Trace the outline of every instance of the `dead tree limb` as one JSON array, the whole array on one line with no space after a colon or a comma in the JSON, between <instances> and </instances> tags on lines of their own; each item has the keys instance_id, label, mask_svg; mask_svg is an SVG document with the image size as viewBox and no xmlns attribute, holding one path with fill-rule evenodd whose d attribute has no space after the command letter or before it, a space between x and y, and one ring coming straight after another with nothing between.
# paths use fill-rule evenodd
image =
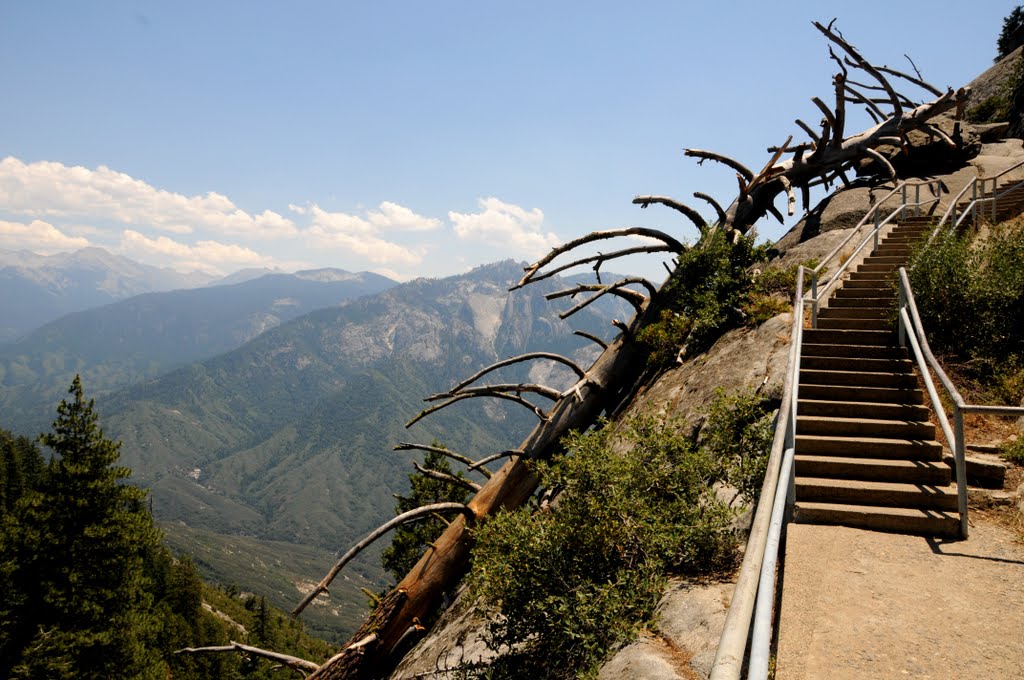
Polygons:
<instances>
[{"instance_id":1,"label":"dead tree limb","mask_svg":"<svg viewBox=\"0 0 1024 680\"><path fill-rule=\"evenodd\" d=\"M468 479L445 473L429 468L424 467L413 461L413 466L415 470L424 476L440 481L448 483L454 486L458 486L474 493L480 491L481 485Z\"/></svg>"},{"instance_id":2,"label":"dead tree limb","mask_svg":"<svg viewBox=\"0 0 1024 680\"><path fill-rule=\"evenodd\" d=\"M700 149L688 148L684 150L684 154L689 157L699 158L698 164L702 164L704 160L710 160L718 162L728 166L740 174L748 182L754 179L754 173L744 165L738 161L730 157L710 151Z\"/></svg>"},{"instance_id":3,"label":"dead tree limb","mask_svg":"<svg viewBox=\"0 0 1024 680\"><path fill-rule=\"evenodd\" d=\"M340 571L356 556L363 550L392 529L405 523L429 514L450 511L456 511L472 518L473 512L468 506L460 503L444 502L420 507L398 515L371 532L343 555L316 587L311 590L292 612L291 616L295 618L319 595L328 591L328 587Z\"/></svg>"},{"instance_id":4,"label":"dead tree limb","mask_svg":"<svg viewBox=\"0 0 1024 680\"><path fill-rule=\"evenodd\" d=\"M546 299L550 300L562 297L572 296L585 291L596 291L595 294L578 303L570 309L559 314L560 318L564 319L578 312L593 303L606 294L611 294L622 298L634 306L635 310L640 311L650 298L638 292L624 287L630 284L640 284L645 286L653 295L656 291L655 286L641 277L628 277L611 284L582 284L574 288L545 295Z\"/></svg>"},{"instance_id":5,"label":"dead tree limb","mask_svg":"<svg viewBox=\"0 0 1024 680\"><path fill-rule=\"evenodd\" d=\"M510 394L533 393L556 401L561 394L558 390L542 385L530 383L509 383L505 384L491 384L474 387L464 387L456 391L434 394L423 399L429 402L447 399L460 395L471 396L492 396L498 394Z\"/></svg>"},{"instance_id":6,"label":"dead tree limb","mask_svg":"<svg viewBox=\"0 0 1024 680\"><path fill-rule=\"evenodd\" d=\"M321 665L304 659L243 644L231 640L227 646L188 647L174 651L174 655L185 654L210 653L220 653L229 652L240 653L267 659L277 662L304 675L309 672L316 672Z\"/></svg>"},{"instance_id":7,"label":"dead tree limb","mask_svg":"<svg viewBox=\"0 0 1024 680\"><path fill-rule=\"evenodd\" d=\"M467 392L462 392L444 402L423 410L406 424L405 427L409 428L421 419L460 401L467 399L485 396L511 401L520 405L526 408L535 414L540 420L545 420L548 416L540 408L520 396L498 391L484 393L478 392L469 393Z\"/></svg>"},{"instance_id":8,"label":"dead tree limb","mask_svg":"<svg viewBox=\"0 0 1024 680\"><path fill-rule=\"evenodd\" d=\"M725 211L719 203L710 195L700 192L694 192L693 196L702 200L710 204L715 211L718 217L718 224L724 223L726 219L726 215Z\"/></svg>"},{"instance_id":9,"label":"dead tree limb","mask_svg":"<svg viewBox=\"0 0 1024 680\"><path fill-rule=\"evenodd\" d=\"M574 330L573 332L574 334L592 341L603 349L607 349L608 343L602 339L597 336L581 330Z\"/></svg>"},{"instance_id":10,"label":"dead tree limb","mask_svg":"<svg viewBox=\"0 0 1024 680\"><path fill-rule=\"evenodd\" d=\"M686 248L680 241L659 230L642 227L630 227L625 228L594 232L573 240L553 249L550 253L525 269L526 273L522 279L509 290L515 290L520 288L534 280L540 270L560 255L583 245L602 240L631 236L640 236L660 241L666 245L671 252L682 253Z\"/></svg>"},{"instance_id":11,"label":"dead tree limb","mask_svg":"<svg viewBox=\"0 0 1024 680\"><path fill-rule=\"evenodd\" d=\"M492 472L486 468L480 467L474 467L476 462L466 456L450 451L443 447L402 442L393 447L393 451L406 451L417 450L439 454L465 464L468 469L478 469L485 477L489 478Z\"/></svg>"},{"instance_id":12,"label":"dead tree limb","mask_svg":"<svg viewBox=\"0 0 1024 680\"><path fill-rule=\"evenodd\" d=\"M579 377L584 376L584 370L572 360L564 356L555 353L538 351L526 353L495 362L486 367L472 376L462 381L449 390L446 394L452 394L469 385L497 369L518 363L538 359L543 359L557 362L572 370Z\"/></svg>"},{"instance_id":13,"label":"dead tree limb","mask_svg":"<svg viewBox=\"0 0 1024 680\"><path fill-rule=\"evenodd\" d=\"M706 223L704 219L696 210L685 204L669 197L659 196L635 196L631 203L640 205L642 209L646 209L650 204L661 204L676 210L684 215L700 230Z\"/></svg>"},{"instance_id":14,"label":"dead tree limb","mask_svg":"<svg viewBox=\"0 0 1024 680\"><path fill-rule=\"evenodd\" d=\"M862 70L872 76L883 88L889 96L893 109L893 115L898 117L902 112L902 104L895 90L879 70L862 57L857 50L839 35L829 28L816 21L812 24L831 41L845 51L852 61L851 65Z\"/></svg>"},{"instance_id":15,"label":"dead tree limb","mask_svg":"<svg viewBox=\"0 0 1024 680\"><path fill-rule=\"evenodd\" d=\"M895 170L889 161L880 153L871 148L865 149L866 154L872 158L884 167L890 177L894 182L898 180Z\"/></svg>"},{"instance_id":16,"label":"dead tree limb","mask_svg":"<svg viewBox=\"0 0 1024 680\"><path fill-rule=\"evenodd\" d=\"M917 73L917 78L902 72L883 65L876 68L881 72L889 74L906 80L929 92L936 97L941 96L942 92L937 88L922 79L920 73L909 56L905 55Z\"/></svg>"},{"instance_id":17,"label":"dead tree limb","mask_svg":"<svg viewBox=\"0 0 1024 680\"><path fill-rule=\"evenodd\" d=\"M625 248L607 253L601 253L581 258L547 271L540 275L534 276L530 281L535 282L550 278L574 267L594 263L592 268L597 274L602 265L608 261L635 254L649 254L661 252L675 252L666 243L657 245L641 246Z\"/></svg>"},{"instance_id":18,"label":"dead tree limb","mask_svg":"<svg viewBox=\"0 0 1024 680\"><path fill-rule=\"evenodd\" d=\"M503 458L514 456L522 456L524 451L517 449L512 450L508 450L492 454L483 458L476 462L467 469L471 470L476 469L485 464Z\"/></svg>"}]
</instances>

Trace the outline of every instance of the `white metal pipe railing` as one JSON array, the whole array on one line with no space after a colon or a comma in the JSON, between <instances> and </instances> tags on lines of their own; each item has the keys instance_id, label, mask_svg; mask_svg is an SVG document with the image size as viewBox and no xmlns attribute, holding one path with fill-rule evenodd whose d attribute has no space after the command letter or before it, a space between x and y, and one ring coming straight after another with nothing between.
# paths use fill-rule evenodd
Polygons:
<instances>
[{"instance_id":1,"label":"white metal pipe railing","mask_svg":"<svg viewBox=\"0 0 1024 680\"><path fill-rule=\"evenodd\" d=\"M998 199L1024 186L1024 180L996 195L999 179L1024 166L1024 159L1007 168L991 178L973 178L957 195L952 201L933 231L928 240L932 240L949 219L956 229L960 226L969 212L972 216L972 220L976 222L979 204L991 202L993 219L995 219ZM969 189L972 193L972 201L965 207L963 212L957 220L957 205ZM985 185L990 180L993 185L993 196L989 198L984 198ZM979 197L979 183L981 187L981 197Z\"/></svg>"},{"instance_id":2,"label":"white metal pipe railing","mask_svg":"<svg viewBox=\"0 0 1024 680\"><path fill-rule=\"evenodd\" d=\"M922 205L940 202L942 188L939 180L924 180L920 181L901 182L871 208L846 238L829 253L815 268L811 270L811 289L808 301L811 305L811 325L816 328L820 301L828 296L831 289L869 242L873 242L873 250L878 248L880 230L898 216L905 217L908 208L913 207L916 215L920 215ZM825 266L842 250L843 250L869 221L873 219L873 228L861 242L850 256L841 264L823 286L819 286L818 277ZM901 203L883 219L881 215L882 206L898 192L901 196ZM924 201L920 201L920 189L923 185L929 187L932 197ZM911 185L915 190L915 202L907 203L907 188Z\"/></svg>"},{"instance_id":3,"label":"white metal pipe railing","mask_svg":"<svg viewBox=\"0 0 1024 680\"><path fill-rule=\"evenodd\" d=\"M1024 407L976 405L967 404L934 356L929 345L906 270L902 266L899 271L901 341L905 338L909 341L940 425L954 457L958 496L958 510L960 518L960 533L962 538L968 538L969 530L965 443L964 412L985 413L1008 416L1024 416ZM937 393L929 368L934 372L953 402L953 425L951 429L948 417ZM904 332L908 326L911 332Z\"/></svg>"},{"instance_id":4,"label":"white metal pipe railing","mask_svg":"<svg viewBox=\"0 0 1024 680\"><path fill-rule=\"evenodd\" d=\"M760 495L761 502L757 504L746 548L710 675L710 680L739 680L754 617L759 583L761 579L773 519L774 501L781 488L790 489L790 480L782 478L783 467L786 451L792 448L795 435L795 388L799 380L792 367L799 366L799 347L802 334L804 266L798 268L796 291L793 300L793 313L787 369L784 380L782 401L778 412L772 446ZM758 619L766 615L759 609Z\"/></svg>"}]
</instances>

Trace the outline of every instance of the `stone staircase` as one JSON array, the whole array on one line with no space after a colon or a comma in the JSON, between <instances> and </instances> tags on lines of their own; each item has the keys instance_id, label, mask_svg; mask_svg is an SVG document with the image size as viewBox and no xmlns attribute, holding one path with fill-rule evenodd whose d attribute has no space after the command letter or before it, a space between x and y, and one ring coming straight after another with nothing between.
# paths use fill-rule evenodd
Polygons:
<instances>
[{"instance_id":1,"label":"stone staircase","mask_svg":"<svg viewBox=\"0 0 1024 680\"><path fill-rule=\"evenodd\" d=\"M835 524L926 535L958 536L957 491L936 436L912 360L898 344L894 318L895 299L894 274L907 261L913 242L930 230L931 217L903 219L834 294L819 315L817 329L805 329L802 349L795 454L796 522Z\"/></svg>"}]
</instances>

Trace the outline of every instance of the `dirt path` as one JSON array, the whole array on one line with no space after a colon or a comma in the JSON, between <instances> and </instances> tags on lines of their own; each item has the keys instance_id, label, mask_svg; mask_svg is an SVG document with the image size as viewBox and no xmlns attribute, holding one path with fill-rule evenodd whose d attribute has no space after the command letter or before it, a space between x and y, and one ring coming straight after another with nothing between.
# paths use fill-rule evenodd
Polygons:
<instances>
[{"instance_id":1,"label":"dirt path","mask_svg":"<svg viewBox=\"0 0 1024 680\"><path fill-rule=\"evenodd\" d=\"M1011 532L981 517L972 518L971 539L963 542L870 532L841 527L790 525L782 594L776 673L776 680L867 678L1024 678L1024 547Z\"/></svg>"}]
</instances>

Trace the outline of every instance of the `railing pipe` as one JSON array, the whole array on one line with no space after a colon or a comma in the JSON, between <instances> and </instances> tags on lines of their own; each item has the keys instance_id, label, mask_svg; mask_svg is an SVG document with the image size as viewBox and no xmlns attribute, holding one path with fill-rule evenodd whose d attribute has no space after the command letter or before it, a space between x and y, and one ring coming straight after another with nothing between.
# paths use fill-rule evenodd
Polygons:
<instances>
[{"instance_id":1,"label":"railing pipe","mask_svg":"<svg viewBox=\"0 0 1024 680\"><path fill-rule=\"evenodd\" d=\"M776 571L788 493L788 485L779 484L776 488L766 546L766 554L762 566L757 593L755 615L748 669L748 680L764 680L768 678L770 654L771 627L776 588ZM789 479L792 475L794 448L787 448L784 453L779 479Z\"/></svg>"},{"instance_id":2,"label":"railing pipe","mask_svg":"<svg viewBox=\"0 0 1024 680\"><path fill-rule=\"evenodd\" d=\"M956 446L955 457L956 474L958 483L958 510L960 514L960 534L962 539L967 539L969 534L968 507L965 450L963 411L960 406L954 405L954 422Z\"/></svg>"}]
</instances>

